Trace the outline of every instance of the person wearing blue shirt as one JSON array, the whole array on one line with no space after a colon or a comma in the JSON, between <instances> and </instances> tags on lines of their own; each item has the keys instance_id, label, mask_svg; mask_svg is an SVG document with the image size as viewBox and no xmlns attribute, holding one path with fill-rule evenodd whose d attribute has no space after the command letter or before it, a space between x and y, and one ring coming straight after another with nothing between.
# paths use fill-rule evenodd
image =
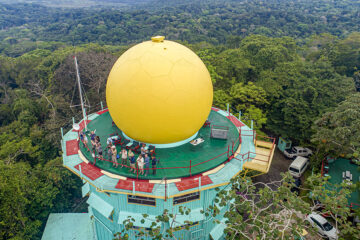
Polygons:
<instances>
[{"instance_id":1,"label":"person wearing blue shirt","mask_svg":"<svg viewBox=\"0 0 360 240\"><path fill-rule=\"evenodd\" d=\"M145 159L144 159L146 171L145 176L147 176L149 172L150 163L150 159L148 155L149 154L145 154Z\"/></svg>"},{"instance_id":2,"label":"person wearing blue shirt","mask_svg":"<svg viewBox=\"0 0 360 240\"><path fill-rule=\"evenodd\" d=\"M155 156L152 156L152 161L153 175L156 175L156 166L158 161Z\"/></svg>"},{"instance_id":3,"label":"person wearing blue shirt","mask_svg":"<svg viewBox=\"0 0 360 240\"><path fill-rule=\"evenodd\" d=\"M95 131L91 131L90 137L92 146L92 150L95 151L96 143L96 136Z\"/></svg>"}]
</instances>

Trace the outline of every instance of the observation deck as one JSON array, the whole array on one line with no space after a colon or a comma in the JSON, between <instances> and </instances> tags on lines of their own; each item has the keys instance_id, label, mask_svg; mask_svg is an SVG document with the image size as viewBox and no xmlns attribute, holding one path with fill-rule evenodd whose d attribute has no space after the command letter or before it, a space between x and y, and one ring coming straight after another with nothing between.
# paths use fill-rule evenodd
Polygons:
<instances>
[{"instance_id":1,"label":"observation deck","mask_svg":"<svg viewBox=\"0 0 360 240\"><path fill-rule=\"evenodd\" d=\"M155 155L158 160L156 174L153 175L151 162L148 176L142 175L136 166L136 173L131 173L129 163L121 168L121 158L118 159L119 167L113 167L113 163L109 156L105 155L107 137L121 136L122 140L115 145L119 154L121 148L127 146L123 142L125 138L124 134L112 123L112 119L107 109L90 114L86 119L88 132L87 137L89 141L86 147L79 139L79 133L84 127L84 119L79 123L80 127L79 131L69 130L63 137L62 143L64 166L77 175L88 182L102 192L108 192L131 194L142 196L150 196L165 199L185 193L192 189L207 189L228 184L230 180L244 170L245 172L266 173L270 167L275 147L274 138L262 138L256 135L255 131L250 128L229 112L213 107L208 118L209 124L204 124L195 138L202 137L205 141L193 147L189 142L179 146L168 148L155 148ZM99 157L98 153L92 150L88 131L96 130L95 134L100 137L100 141L103 148L103 158ZM210 138L211 130L215 127L222 127L228 129L228 135L226 139ZM140 153L135 153L136 158ZM146 164L143 169L146 171Z\"/></svg>"},{"instance_id":2,"label":"observation deck","mask_svg":"<svg viewBox=\"0 0 360 240\"><path fill-rule=\"evenodd\" d=\"M169 179L192 176L207 171L216 167L225 162L240 147L239 136L239 131L237 127L243 125L239 120L236 125L227 117L217 112L218 110L213 108L208 118L210 125L204 125L199 131L195 138L201 137L205 141L195 146L189 142L179 146L167 148L155 148L155 155L158 162L156 166L156 175L152 174L153 168L150 162L149 173L147 176L140 174L136 167L136 173L131 173L129 161L127 165L121 166L121 158L117 159L120 165L114 168L111 156L107 156L106 142L109 137L119 137L121 140L114 142L119 155L122 148L126 148L128 142L126 137L118 127L112 123L112 118L107 110L98 113L99 115L87 124L88 131L96 130L95 134L100 137L100 142L103 148L103 157L100 157L97 152L93 152L89 136L87 134L89 141L86 147L83 143L79 144L81 153L85 159L99 168L113 174L130 178L143 179L161 179L165 178ZM210 137L210 133L213 126L220 126L228 129L228 134L227 139L216 139ZM135 153L135 159L139 156L139 147ZM146 172L146 166L144 168Z\"/></svg>"}]
</instances>

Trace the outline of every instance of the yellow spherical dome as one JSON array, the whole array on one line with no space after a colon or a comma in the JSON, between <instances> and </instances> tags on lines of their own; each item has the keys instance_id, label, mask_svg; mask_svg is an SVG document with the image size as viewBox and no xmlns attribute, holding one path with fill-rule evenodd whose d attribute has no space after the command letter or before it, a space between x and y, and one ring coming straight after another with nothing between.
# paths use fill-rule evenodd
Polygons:
<instances>
[{"instance_id":1,"label":"yellow spherical dome","mask_svg":"<svg viewBox=\"0 0 360 240\"><path fill-rule=\"evenodd\" d=\"M213 89L210 75L206 67L198 56L189 49L182 45L171 41L164 41L164 37L155 37L150 41L144 42L129 49L116 61L109 75L106 88L106 99L110 114L116 125L129 137L142 142L157 144L173 143L184 140L194 135L202 126L206 120L211 110L213 95Z\"/></svg>"}]
</instances>

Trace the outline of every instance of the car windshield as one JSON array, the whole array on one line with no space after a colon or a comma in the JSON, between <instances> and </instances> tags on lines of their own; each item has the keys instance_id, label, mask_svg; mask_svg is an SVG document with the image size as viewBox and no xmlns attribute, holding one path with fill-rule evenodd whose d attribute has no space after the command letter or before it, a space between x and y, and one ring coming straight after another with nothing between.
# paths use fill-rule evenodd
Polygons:
<instances>
[{"instance_id":1,"label":"car windshield","mask_svg":"<svg viewBox=\"0 0 360 240\"><path fill-rule=\"evenodd\" d=\"M333 226L327 222L325 224L324 222L323 228L326 230L324 231L329 231L334 228L333 227Z\"/></svg>"},{"instance_id":2,"label":"car windshield","mask_svg":"<svg viewBox=\"0 0 360 240\"><path fill-rule=\"evenodd\" d=\"M297 172L298 174L299 170L292 167L288 168L291 170L289 171Z\"/></svg>"},{"instance_id":3,"label":"car windshield","mask_svg":"<svg viewBox=\"0 0 360 240\"><path fill-rule=\"evenodd\" d=\"M296 153L297 152L295 148L296 147L292 147L289 152L292 153Z\"/></svg>"}]
</instances>

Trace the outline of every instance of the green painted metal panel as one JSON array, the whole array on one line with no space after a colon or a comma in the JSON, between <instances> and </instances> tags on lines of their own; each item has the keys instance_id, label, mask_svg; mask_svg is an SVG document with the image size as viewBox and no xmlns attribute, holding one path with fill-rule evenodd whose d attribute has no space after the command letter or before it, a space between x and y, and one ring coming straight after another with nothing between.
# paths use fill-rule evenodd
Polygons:
<instances>
[{"instance_id":1,"label":"green painted metal panel","mask_svg":"<svg viewBox=\"0 0 360 240\"><path fill-rule=\"evenodd\" d=\"M229 220L227 218L223 218L220 222L220 223L216 225L210 233L211 237L215 240L223 239L224 231L224 230L226 227L225 221Z\"/></svg>"},{"instance_id":2,"label":"green painted metal panel","mask_svg":"<svg viewBox=\"0 0 360 240\"><path fill-rule=\"evenodd\" d=\"M114 209L114 207L105 201L95 194L93 193L91 193L89 198L87 201L88 204L95 209L104 216L104 217L109 218L112 213Z\"/></svg>"},{"instance_id":3,"label":"green painted metal panel","mask_svg":"<svg viewBox=\"0 0 360 240\"><path fill-rule=\"evenodd\" d=\"M119 224L123 224L124 221L128 219L129 216L135 220L135 222L133 222L134 226L140 227L144 227L149 228L151 227L152 222L154 222L156 218L152 215L150 215L145 219L142 214L138 213L129 212L123 211L122 210L119 214L118 222ZM141 220L144 219L144 223L141 223Z\"/></svg>"},{"instance_id":4,"label":"green painted metal panel","mask_svg":"<svg viewBox=\"0 0 360 240\"><path fill-rule=\"evenodd\" d=\"M203 208L198 208L196 209L192 209L188 215L184 214L185 215L181 215L180 213L175 216L174 217L175 223L174 221L174 226L180 226L186 224L185 221L187 221L196 222L201 221L205 219L205 216L202 212L201 214L201 210L203 210Z\"/></svg>"},{"instance_id":5,"label":"green painted metal panel","mask_svg":"<svg viewBox=\"0 0 360 240\"><path fill-rule=\"evenodd\" d=\"M82 187L82 197L84 197L88 195L90 191L90 188L89 183L85 183Z\"/></svg>"}]
</instances>

